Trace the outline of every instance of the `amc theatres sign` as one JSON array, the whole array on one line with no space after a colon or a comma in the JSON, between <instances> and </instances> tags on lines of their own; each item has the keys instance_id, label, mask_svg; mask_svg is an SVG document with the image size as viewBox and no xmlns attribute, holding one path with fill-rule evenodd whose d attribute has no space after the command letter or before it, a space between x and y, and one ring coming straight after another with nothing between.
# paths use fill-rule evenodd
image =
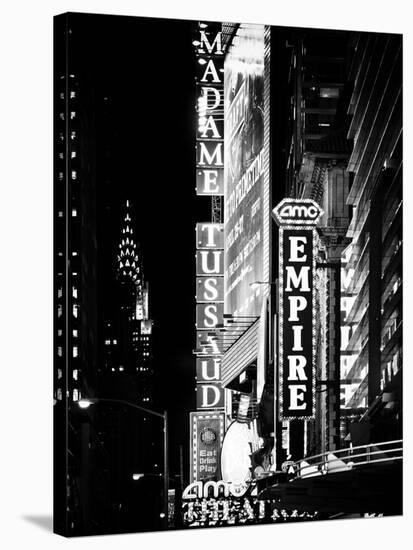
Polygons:
<instances>
[{"instance_id":1,"label":"amc theatres sign","mask_svg":"<svg viewBox=\"0 0 413 550\"><path fill-rule=\"evenodd\" d=\"M323 212L315 201L308 199L297 200L295 199L286 198L281 201L278 206L274 209L273 214L276 220L279 225L285 224L302 225L316 225Z\"/></svg>"},{"instance_id":2,"label":"amc theatres sign","mask_svg":"<svg viewBox=\"0 0 413 550\"><path fill-rule=\"evenodd\" d=\"M314 281L315 259L314 253L315 225L322 214L320 207L313 200L302 200L284 199L272 212L279 226L279 247L280 253L279 276L279 373L280 380L279 411L280 419L288 420L300 418L313 418L315 410L315 302Z\"/></svg>"}]
</instances>

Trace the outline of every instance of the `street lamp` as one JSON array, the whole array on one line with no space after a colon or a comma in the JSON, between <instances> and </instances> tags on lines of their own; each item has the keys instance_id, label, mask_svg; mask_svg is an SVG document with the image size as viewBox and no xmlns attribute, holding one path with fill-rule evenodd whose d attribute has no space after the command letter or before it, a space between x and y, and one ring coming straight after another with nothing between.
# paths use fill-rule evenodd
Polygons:
<instances>
[{"instance_id":1,"label":"street lamp","mask_svg":"<svg viewBox=\"0 0 413 550\"><path fill-rule=\"evenodd\" d=\"M145 408L125 400L112 398L100 398L85 398L78 401L78 406L83 409L89 408L93 404L102 402L113 403L127 406L140 411L163 419L164 443L164 467L163 471L164 483L164 495L163 512L159 515L164 521L164 528L167 529L168 525L168 497L169 479L168 456L168 414L166 410L162 413Z\"/></svg>"}]
</instances>

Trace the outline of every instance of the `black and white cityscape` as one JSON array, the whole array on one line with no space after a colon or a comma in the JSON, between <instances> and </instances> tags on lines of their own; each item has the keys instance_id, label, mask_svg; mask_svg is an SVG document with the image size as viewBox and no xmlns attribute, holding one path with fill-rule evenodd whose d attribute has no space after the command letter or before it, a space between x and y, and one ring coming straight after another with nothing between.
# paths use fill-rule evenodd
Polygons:
<instances>
[{"instance_id":1,"label":"black and white cityscape","mask_svg":"<svg viewBox=\"0 0 413 550\"><path fill-rule=\"evenodd\" d=\"M54 17L54 47L54 531L64 537L401 515L403 454L402 375L402 35L218 22L69 13Z\"/></svg>"}]
</instances>

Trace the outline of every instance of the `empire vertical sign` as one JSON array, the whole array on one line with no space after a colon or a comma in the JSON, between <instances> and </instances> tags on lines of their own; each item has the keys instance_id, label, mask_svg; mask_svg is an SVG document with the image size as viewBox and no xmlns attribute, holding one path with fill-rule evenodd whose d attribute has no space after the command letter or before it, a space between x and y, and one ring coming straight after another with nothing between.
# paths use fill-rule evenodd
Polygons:
<instances>
[{"instance_id":1,"label":"empire vertical sign","mask_svg":"<svg viewBox=\"0 0 413 550\"><path fill-rule=\"evenodd\" d=\"M314 287L316 234L315 227L323 212L316 202L310 199L295 200L286 198L273 211L273 215L279 226L279 339L278 361L279 373L279 420L307 419L315 416L315 347L316 343L315 310L315 291Z\"/></svg>"}]
</instances>

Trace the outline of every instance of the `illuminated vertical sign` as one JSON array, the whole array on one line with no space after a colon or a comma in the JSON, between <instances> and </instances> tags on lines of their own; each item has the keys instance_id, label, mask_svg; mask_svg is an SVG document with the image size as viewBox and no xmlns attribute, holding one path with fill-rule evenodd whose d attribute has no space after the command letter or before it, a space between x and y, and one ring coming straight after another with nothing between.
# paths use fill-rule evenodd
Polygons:
<instances>
[{"instance_id":1,"label":"illuminated vertical sign","mask_svg":"<svg viewBox=\"0 0 413 550\"><path fill-rule=\"evenodd\" d=\"M190 482L212 480L216 481L221 479L220 466L220 459L222 443L224 435L224 413L211 411L207 412L190 412L190 418L191 440L191 457Z\"/></svg>"},{"instance_id":2,"label":"illuminated vertical sign","mask_svg":"<svg viewBox=\"0 0 413 550\"><path fill-rule=\"evenodd\" d=\"M263 286L252 287L250 283L269 279L269 261L265 251L269 244L269 181L265 176L266 143L264 145L264 33L265 29L263 25L240 25L225 58L225 159L224 182L225 212L224 217L225 229L224 292L225 310L235 315L260 315L261 311L262 294L264 290Z\"/></svg>"},{"instance_id":3,"label":"illuminated vertical sign","mask_svg":"<svg viewBox=\"0 0 413 550\"><path fill-rule=\"evenodd\" d=\"M221 25L215 25L209 22L207 31L199 25L195 42L197 59L196 91L197 113L197 120L196 191L197 195L223 195L224 145L223 139L224 131L223 114L224 110L223 75L223 55Z\"/></svg>"},{"instance_id":4,"label":"illuminated vertical sign","mask_svg":"<svg viewBox=\"0 0 413 550\"><path fill-rule=\"evenodd\" d=\"M316 343L315 312L315 291L314 287L316 234L315 227L323 211L314 200L307 199L298 200L292 199L284 199L273 211L273 215L279 226L279 332L278 336L279 414L280 420L287 420L313 418L315 413L315 347Z\"/></svg>"},{"instance_id":5,"label":"illuminated vertical sign","mask_svg":"<svg viewBox=\"0 0 413 550\"><path fill-rule=\"evenodd\" d=\"M223 225L218 223L198 223L196 227L196 335L197 371L197 410L219 409L224 407L224 391L221 384L221 378L220 367L222 351L222 342L217 336L217 326L223 323Z\"/></svg>"}]
</instances>

